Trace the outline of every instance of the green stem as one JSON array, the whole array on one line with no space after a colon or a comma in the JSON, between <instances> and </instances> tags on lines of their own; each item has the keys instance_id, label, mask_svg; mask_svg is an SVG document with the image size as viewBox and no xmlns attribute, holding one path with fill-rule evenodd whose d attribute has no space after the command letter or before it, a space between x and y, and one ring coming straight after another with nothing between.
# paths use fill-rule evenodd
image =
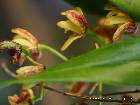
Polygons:
<instances>
[{"instance_id":1,"label":"green stem","mask_svg":"<svg viewBox=\"0 0 140 105\"><path fill-rule=\"evenodd\" d=\"M99 89L98 87L99 91L98 90L99 93L99 98L102 98L103 90L103 85L101 81L99 84ZM100 102L99 102L99 105L103 104Z\"/></svg>"},{"instance_id":2,"label":"green stem","mask_svg":"<svg viewBox=\"0 0 140 105\"><path fill-rule=\"evenodd\" d=\"M39 44L39 48L42 50L48 50L49 51L63 60L66 61L69 59L63 55L59 52L51 47L47 45L41 44Z\"/></svg>"}]
</instances>

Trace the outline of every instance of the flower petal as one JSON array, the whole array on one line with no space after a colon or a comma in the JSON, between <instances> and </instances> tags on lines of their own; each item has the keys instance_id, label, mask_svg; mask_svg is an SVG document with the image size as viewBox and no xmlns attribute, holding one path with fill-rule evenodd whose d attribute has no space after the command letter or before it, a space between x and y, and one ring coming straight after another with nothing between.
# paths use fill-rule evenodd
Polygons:
<instances>
[{"instance_id":1,"label":"flower petal","mask_svg":"<svg viewBox=\"0 0 140 105\"><path fill-rule=\"evenodd\" d=\"M87 28L87 22L85 18L81 9L79 8L74 9L76 10L69 10L65 12L62 12L61 14L66 16L72 23L81 28L83 34L86 30Z\"/></svg>"},{"instance_id":2,"label":"flower petal","mask_svg":"<svg viewBox=\"0 0 140 105\"><path fill-rule=\"evenodd\" d=\"M66 21L61 21L57 23L57 26L61 28L65 29L65 33L70 30L71 31L76 33L81 34L81 30L82 32L81 28L72 23L72 22L68 20Z\"/></svg>"},{"instance_id":3,"label":"flower petal","mask_svg":"<svg viewBox=\"0 0 140 105\"><path fill-rule=\"evenodd\" d=\"M84 15L81 8L79 7L75 7L75 10L79 12L81 15Z\"/></svg>"},{"instance_id":4,"label":"flower petal","mask_svg":"<svg viewBox=\"0 0 140 105\"><path fill-rule=\"evenodd\" d=\"M68 39L66 41L61 48L61 51L63 51L67 49L72 43L73 42L78 39L84 36L82 35L72 34L74 35L70 35Z\"/></svg>"},{"instance_id":5,"label":"flower petal","mask_svg":"<svg viewBox=\"0 0 140 105\"><path fill-rule=\"evenodd\" d=\"M36 46L29 41L25 39L21 39L17 38L19 39L13 39L13 41L20 44L21 46L22 44L22 47L26 49L34 60L38 60L41 56L41 52L39 51L38 46Z\"/></svg>"},{"instance_id":6,"label":"flower petal","mask_svg":"<svg viewBox=\"0 0 140 105\"><path fill-rule=\"evenodd\" d=\"M20 28L15 28L11 30L12 32L17 34L24 38L25 38L31 42L32 43L36 45L38 45L38 40L34 37L35 36L31 34L31 33L24 29Z\"/></svg>"},{"instance_id":7,"label":"flower petal","mask_svg":"<svg viewBox=\"0 0 140 105\"><path fill-rule=\"evenodd\" d=\"M111 16L113 17L106 18L105 21L104 25L108 26L122 24L128 22L129 22L133 21L129 18L121 16Z\"/></svg>"},{"instance_id":8,"label":"flower petal","mask_svg":"<svg viewBox=\"0 0 140 105\"><path fill-rule=\"evenodd\" d=\"M20 39L22 38L19 39L18 37L17 39L13 39L14 42L18 43L24 47L27 48L32 48L37 47L29 41L25 39Z\"/></svg>"},{"instance_id":9,"label":"flower petal","mask_svg":"<svg viewBox=\"0 0 140 105\"><path fill-rule=\"evenodd\" d=\"M137 27L136 23L132 22L124 29L124 32L126 32L130 34L133 34L137 32L138 31L138 27Z\"/></svg>"},{"instance_id":10,"label":"flower petal","mask_svg":"<svg viewBox=\"0 0 140 105\"><path fill-rule=\"evenodd\" d=\"M131 23L132 22L128 22L126 23L125 23L119 26L113 36L113 40L115 41L120 39L122 31L123 33L124 31Z\"/></svg>"}]
</instances>

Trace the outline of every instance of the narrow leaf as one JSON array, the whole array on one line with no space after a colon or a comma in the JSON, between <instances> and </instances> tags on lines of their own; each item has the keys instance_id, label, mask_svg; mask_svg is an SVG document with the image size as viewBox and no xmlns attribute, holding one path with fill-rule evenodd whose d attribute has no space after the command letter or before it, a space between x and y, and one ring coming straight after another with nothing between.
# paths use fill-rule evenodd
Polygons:
<instances>
[{"instance_id":1,"label":"narrow leaf","mask_svg":"<svg viewBox=\"0 0 140 105\"><path fill-rule=\"evenodd\" d=\"M48 70L41 73L28 78L17 80L8 81L4 82L0 82L1 86L14 84L21 83L33 83L42 81L47 82L74 82L78 81L95 82L102 82L108 84L114 85L118 84L127 85L140 85L140 61L139 63L140 57L140 38L134 38L126 41L107 46L99 49L94 50L80 56L74 58L53 68L48 69Z\"/></svg>"}]
</instances>

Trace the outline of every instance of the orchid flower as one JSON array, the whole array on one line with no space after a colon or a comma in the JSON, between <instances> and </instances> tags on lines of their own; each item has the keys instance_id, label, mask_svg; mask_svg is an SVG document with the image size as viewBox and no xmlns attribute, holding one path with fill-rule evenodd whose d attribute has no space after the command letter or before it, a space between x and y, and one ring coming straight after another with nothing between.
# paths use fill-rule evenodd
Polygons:
<instances>
[{"instance_id":1,"label":"orchid flower","mask_svg":"<svg viewBox=\"0 0 140 105\"><path fill-rule=\"evenodd\" d=\"M126 32L132 34L136 32L137 31L137 27L133 19L125 13L118 9L114 6L109 4L110 5L106 5L105 8L106 10L110 10L110 11L106 16L106 17L100 19L99 23L98 24L94 29L94 33L95 31L99 37L104 41L107 43L109 43L120 39L121 38L121 34L124 32Z\"/></svg>"},{"instance_id":2,"label":"orchid flower","mask_svg":"<svg viewBox=\"0 0 140 105\"><path fill-rule=\"evenodd\" d=\"M11 105L32 105L32 101L31 101L33 98L33 91L30 89L23 89L21 92L20 96L15 95L13 96L8 96L8 100L10 104Z\"/></svg>"},{"instance_id":3,"label":"orchid flower","mask_svg":"<svg viewBox=\"0 0 140 105\"><path fill-rule=\"evenodd\" d=\"M12 105L32 105L34 98L35 98L33 92L32 87L33 87L37 84L29 84L31 85L27 84L24 84L22 88L23 88L21 92L20 96L15 95L13 96L8 96L9 103ZM38 66L27 66L21 67L16 71L17 75L18 80L19 79L28 77L39 73L43 71L44 71L45 67L44 69L44 66L40 66L42 65Z\"/></svg>"},{"instance_id":4,"label":"orchid flower","mask_svg":"<svg viewBox=\"0 0 140 105\"><path fill-rule=\"evenodd\" d=\"M23 46L23 48L27 49L29 53L32 57L35 61L36 60L39 59L40 55L40 50L39 52L38 46L39 42L38 41L34 36L34 35L31 34L31 33L24 29L20 28L15 28L11 30L12 32L16 34L13 39L14 42L18 43Z\"/></svg>"},{"instance_id":5,"label":"orchid flower","mask_svg":"<svg viewBox=\"0 0 140 105\"><path fill-rule=\"evenodd\" d=\"M66 33L69 31L73 32L72 33L64 44L61 49L61 51L63 51L74 41L80 38L84 37L85 33L87 29L87 22L81 9L82 8L76 7L76 8L72 10L68 10L64 12L63 12L60 14L66 16L68 20L58 22L57 25L59 27L64 29L65 30L65 34Z\"/></svg>"}]
</instances>

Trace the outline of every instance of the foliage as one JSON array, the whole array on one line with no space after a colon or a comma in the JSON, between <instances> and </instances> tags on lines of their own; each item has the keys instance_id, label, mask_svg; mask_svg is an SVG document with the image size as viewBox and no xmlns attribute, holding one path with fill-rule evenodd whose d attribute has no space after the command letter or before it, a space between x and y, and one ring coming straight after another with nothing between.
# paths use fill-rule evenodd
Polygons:
<instances>
[{"instance_id":1,"label":"foliage","mask_svg":"<svg viewBox=\"0 0 140 105\"><path fill-rule=\"evenodd\" d=\"M136 75L140 74L139 68L140 68L139 62L140 56L140 38L135 38L126 41L107 46L104 47L87 53L77 57L73 58L66 62L62 64L58 65L32 77L30 77L26 79L10 81L5 84L9 83L8 84L8 85L18 83L32 83L41 81L50 82L65 82L82 81L91 82L102 81L103 83L115 85L117 84L128 85L140 85L140 77ZM2 83L4 82L0 83L4 86Z\"/></svg>"}]
</instances>

